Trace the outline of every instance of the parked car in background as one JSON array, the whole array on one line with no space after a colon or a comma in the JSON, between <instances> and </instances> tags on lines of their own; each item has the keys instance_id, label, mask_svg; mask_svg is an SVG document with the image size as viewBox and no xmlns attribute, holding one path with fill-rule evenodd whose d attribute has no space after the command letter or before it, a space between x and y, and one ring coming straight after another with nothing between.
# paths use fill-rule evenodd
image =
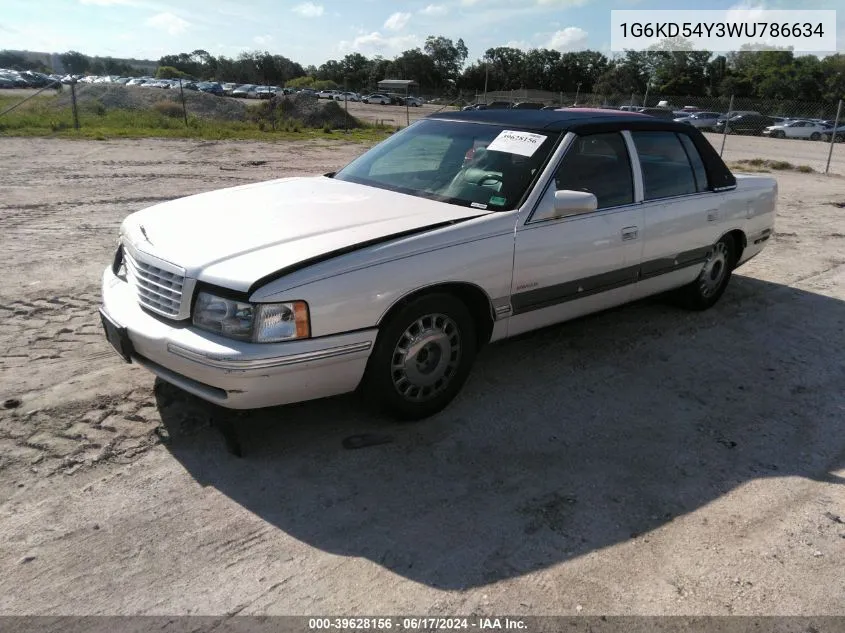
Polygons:
<instances>
[{"instance_id":1,"label":"parked car in background","mask_svg":"<svg viewBox=\"0 0 845 633\"><path fill-rule=\"evenodd\" d=\"M388 105L391 103L391 99L389 96L379 93L375 93L363 97L362 102L368 104L373 104Z\"/></svg>"},{"instance_id":2,"label":"parked car in background","mask_svg":"<svg viewBox=\"0 0 845 633\"><path fill-rule=\"evenodd\" d=\"M6 75L0 73L0 88L4 89L8 89L15 88L15 83L13 79Z\"/></svg>"},{"instance_id":3,"label":"parked car in background","mask_svg":"<svg viewBox=\"0 0 845 633\"><path fill-rule=\"evenodd\" d=\"M323 90L319 92L318 93L318 98L331 99L333 99L336 93L338 92L335 90Z\"/></svg>"},{"instance_id":4,"label":"parked car in background","mask_svg":"<svg viewBox=\"0 0 845 633\"><path fill-rule=\"evenodd\" d=\"M232 91L240 85L232 82L227 82L222 84L222 86L224 91L224 95L228 96L232 96Z\"/></svg>"},{"instance_id":5,"label":"parked car in background","mask_svg":"<svg viewBox=\"0 0 845 633\"><path fill-rule=\"evenodd\" d=\"M258 85L260 86L256 86L254 90L248 94L248 98L265 99L269 99L273 97L280 90L274 86Z\"/></svg>"},{"instance_id":6,"label":"parked car in background","mask_svg":"<svg viewBox=\"0 0 845 633\"><path fill-rule=\"evenodd\" d=\"M712 129L723 114L716 112L699 111L691 114L691 115L679 120L682 122L702 130L708 130Z\"/></svg>"},{"instance_id":7,"label":"parked car in background","mask_svg":"<svg viewBox=\"0 0 845 633\"><path fill-rule=\"evenodd\" d=\"M361 100L361 96L354 92L346 91L348 92L338 92L332 97L334 100L344 102L344 101L357 102Z\"/></svg>"},{"instance_id":8,"label":"parked car in background","mask_svg":"<svg viewBox=\"0 0 845 633\"><path fill-rule=\"evenodd\" d=\"M45 74L32 71L24 71L19 74L29 85L31 87L41 88L50 85L53 81Z\"/></svg>"},{"instance_id":9,"label":"parked car in background","mask_svg":"<svg viewBox=\"0 0 845 633\"><path fill-rule=\"evenodd\" d=\"M525 110L525 109L532 110L540 110L544 107L542 103L534 102L518 102L510 106L514 109L518 109Z\"/></svg>"},{"instance_id":10,"label":"parked car in background","mask_svg":"<svg viewBox=\"0 0 845 633\"><path fill-rule=\"evenodd\" d=\"M504 109L511 109L513 104L508 101L494 101L487 104L481 104L482 107L479 107L479 109L495 110Z\"/></svg>"},{"instance_id":11,"label":"parked car in background","mask_svg":"<svg viewBox=\"0 0 845 633\"><path fill-rule=\"evenodd\" d=\"M725 131L725 125L728 133L740 134L761 135L766 128L773 125L774 121L768 116L757 114L740 114L729 119L717 121L714 127L715 131L720 133Z\"/></svg>"},{"instance_id":12,"label":"parked car in background","mask_svg":"<svg viewBox=\"0 0 845 633\"><path fill-rule=\"evenodd\" d=\"M221 84L216 82L202 82L197 84L197 89L202 92L213 94L217 96L223 96L224 94L223 88Z\"/></svg>"},{"instance_id":13,"label":"parked car in background","mask_svg":"<svg viewBox=\"0 0 845 633\"><path fill-rule=\"evenodd\" d=\"M239 98L255 98L255 92L259 86L252 84L244 84L239 86L232 90L231 96Z\"/></svg>"},{"instance_id":14,"label":"parked car in background","mask_svg":"<svg viewBox=\"0 0 845 633\"><path fill-rule=\"evenodd\" d=\"M411 107L420 107L423 105L424 101L420 98L416 96L408 96L405 100L406 104Z\"/></svg>"},{"instance_id":15,"label":"parked car in background","mask_svg":"<svg viewBox=\"0 0 845 633\"><path fill-rule=\"evenodd\" d=\"M644 114L658 118L669 120L673 120L675 117L675 115L671 109L660 107L650 107L646 108L642 108L637 111L641 114Z\"/></svg>"},{"instance_id":16,"label":"parked car in background","mask_svg":"<svg viewBox=\"0 0 845 633\"><path fill-rule=\"evenodd\" d=\"M773 138L784 138L807 139L815 141L822 139L822 134L830 128L822 123L811 121L797 120L776 124L765 128L761 133L765 136L769 136Z\"/></svg>"},{"instance_id":17,"label":"parked car in background","mask_svg":"<svg viewBox=\"0 0 845 633\"><path fill-rule=\"evenodd\" d=\"M685 309L706 310L719 303L735 269L762 252L774 230L778 182L764 175L733 175L701 132L683 124L597 110L529 112L512 109L496 113L446 112L420 120L366 152L338 172L314 177L291 177L240 186L164 202L133 213L122 222L117 250L103 271L101 319L105 337L126 362L137 363L165 381L225 408L246 409L291 403L360 390L366 401L402 419L423 419L447 407L468 379L478 350L489 343L668 291Z\"/></svg>"},{"instance_id":18,"label":"parked car in background","mask_svg":"<svg viewBox=\"0 0 845 633\"><path fill-rule=\"evenodd\" d=\"M826 128L822 133L822 140L826 142L830 142L833 136L835 138L835 142L845 142L845 125L841 125L835 128L833 127Z\"/></svg>"}]
</instances>

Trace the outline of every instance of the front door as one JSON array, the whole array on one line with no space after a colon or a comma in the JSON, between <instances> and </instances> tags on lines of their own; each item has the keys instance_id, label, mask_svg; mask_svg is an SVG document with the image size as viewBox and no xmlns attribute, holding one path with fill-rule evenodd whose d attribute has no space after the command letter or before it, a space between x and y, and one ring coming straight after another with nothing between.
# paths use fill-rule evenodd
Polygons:
<instances>
[{"instance_id":1,"label":"front door","mask_svg":"<svg viewBox=\"0 0 845 633\"><path fill-rule=\"evenodd\" d=\"M517 230L511 300L512 314L507 331L510 336L620 304L629 300L638 275L642 249L642 206L635 203L634 182L629 153L623 136L617 132L577 136L562 159L555 176L534 212ZM554 192L561 189L587 191L596 195L599 207L594 211L565 217L555 216Z\"/></svg>"}]
</instances>

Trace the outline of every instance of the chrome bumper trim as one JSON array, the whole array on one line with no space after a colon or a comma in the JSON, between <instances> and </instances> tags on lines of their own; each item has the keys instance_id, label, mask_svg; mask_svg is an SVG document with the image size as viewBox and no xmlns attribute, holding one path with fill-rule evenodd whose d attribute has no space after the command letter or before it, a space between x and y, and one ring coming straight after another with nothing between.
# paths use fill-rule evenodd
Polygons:
<instances>
[{"instance_id":1,"label":"chrome bumper trim","mask_svg":"<svg viewBox=\"0 0 845 633\"><path fill-rule=\"evenodd\" d=\"M169 342L167 348L170 353L202 364L211 367L230 370L255 370L288 366L309 362L320 361L369 350L373 344L369 341L363 342L286 356L267 358L254 358L240 359L227 356L201 353Z\"/></svg>"}]
</instances>

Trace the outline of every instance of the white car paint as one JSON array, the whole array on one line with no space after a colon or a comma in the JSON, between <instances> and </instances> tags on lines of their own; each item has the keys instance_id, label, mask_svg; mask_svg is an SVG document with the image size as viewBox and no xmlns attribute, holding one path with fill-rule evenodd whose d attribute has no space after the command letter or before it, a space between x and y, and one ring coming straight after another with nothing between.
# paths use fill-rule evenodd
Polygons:
<instances>
[{"instance_id":1,"label":"white car paint","mask_svg":"<svg viewBox=\"0 0 845 633\"><path fill-rule=\"evenodd\" d=\"M371 239L492 212L446 204L422 198L323 177L295 177L245 185L186 197L155 205L131 215L123 223L120 234L137 249L184 268L187 276L245 292L254 281L278 269Z\"/></svg>"}]
</instances>

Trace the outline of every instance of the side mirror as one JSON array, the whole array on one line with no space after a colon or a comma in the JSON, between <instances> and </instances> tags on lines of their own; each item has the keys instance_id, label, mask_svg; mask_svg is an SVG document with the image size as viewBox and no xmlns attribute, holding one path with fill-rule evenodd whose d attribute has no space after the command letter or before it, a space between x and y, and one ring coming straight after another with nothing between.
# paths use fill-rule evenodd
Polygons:
<instances>
[{"instance_id":1,"label":"side mirror","mask_svg":"<svg viewBox=\"0 0 845 633\"><path fill-rule=\"evenodd\" d=\"M588 213L596 210L598 205L597 199L594 194L587 192L571 190L556 190L554 197L555 218Z\"/></svg>"}]
</instances>

